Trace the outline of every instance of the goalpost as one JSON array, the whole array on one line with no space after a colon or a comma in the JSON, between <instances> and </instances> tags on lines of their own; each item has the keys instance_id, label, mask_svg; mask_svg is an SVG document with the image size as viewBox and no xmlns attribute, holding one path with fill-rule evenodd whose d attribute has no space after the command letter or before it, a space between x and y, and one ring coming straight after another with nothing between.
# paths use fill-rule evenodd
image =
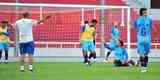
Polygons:
<instances>
[{"instance_id":1,"label":"goalpost","mask_svg":"<svg viewBox=\"0 0 160 80\"><path fill-rule=\"evenodd\" d=\"M36 50L38 54L36 56L66 56L69 55L73 57L73 56L80 56L81 55L81 50L79 49L80 48L80 44L79 44L80 24L81 24L81 21L89 20L89 23L92 19L97 19L99 24L97 25L97 38L96 41L97 41L96 46L97 47L97 52L99 54L99 57L103 57L104 55L103 54L105 53L98 49L102 49L102 47L100 47L100 45L104 44L101 42L102 37L105 36L106 39L109 41L109 35L113 21L118 21L120 23L119 29L120 29L121 37L125 42L128 52L130 54L131 40L130 39L131 32L130 32L130 17L131 8L129 6L112 6L112 5L79 5L80 4L0 3L0 14L4 14L2 17L2 19L6 19L9 20L9 22L14 23L15 21L21 17L21 13L26 12L26 11L28 12L31 13L31 16L33 19L43 19L44 16L46 16L46 15L55 14L55 16L43 23L44 24L38 25L39 27L35 27L33 33L34 33L35 44L36 43L37 50ZM100 11L101 9L104 9L105 12L105 20L104 20L105 24L104 25L100 25L102 23L100 22L101 20L99 20L104 18L100 18ZM63 54L56 55L56 53L59 52ZM57 50L57 52L56 53L54 53L55 50ZM76 53L72 56L72 53ZM104 35L101 34L99 33L103 33ZM17 39L18 38L18 36L15 39ZM103 29L103 30L100 30L100 29ZM16 43L19 43L16 41ZM18 53L18 51L15 52ZM66 53L63 53L63 52L66 52ZM42 54L42 53L45 53L45 54ZM68 53L71 53L71 54L68 54ZM13 38L12 40L14 40ZM48 55L47 53L49 53ZM104 49L104 46L103 49ZM17 45L18 46L18 44ZM18 47L17 48L18 49Z\"/></svg>"}]
</instances>

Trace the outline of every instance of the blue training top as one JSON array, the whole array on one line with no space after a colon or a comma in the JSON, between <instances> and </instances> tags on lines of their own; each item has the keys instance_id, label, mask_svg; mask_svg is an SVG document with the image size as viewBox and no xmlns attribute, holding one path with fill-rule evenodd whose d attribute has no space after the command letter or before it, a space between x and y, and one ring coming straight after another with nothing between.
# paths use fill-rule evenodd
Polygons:
<instances>
[{"instance_id":1,"label":"blue training top","mask_svg":"<svg viewBox=\"0 0 160 80\"><path fill-rule=\"evenodd\" d=\"M114 26L113 26L111 31L111 35L112 39L119 39L120 35L120 33L118 29L119 28L117 28Z\"/></svg>"},{"instance_id":2,"label":"blue training top","mask_svg":"<svg viewBox=\"0 0 160 80\"><path fill-rule=\"evenodd\" d=\"M134 25L135 27L138 31L137 36L151 36L151 34L152 22L151 18L143 16L139 17L135 22Z\"/></svg>"},{"instance_id":3,"label":"blue training top","mask_svg":"<svg viewBox=\"0 0 160 80\"><path fill-rule=\"evenodd\" d=\"M115 53L116 59L117 59L121 61L127 61L128 59L128 54L125 48L118 47L115 49Z\"/></svg>"}]
</instances>

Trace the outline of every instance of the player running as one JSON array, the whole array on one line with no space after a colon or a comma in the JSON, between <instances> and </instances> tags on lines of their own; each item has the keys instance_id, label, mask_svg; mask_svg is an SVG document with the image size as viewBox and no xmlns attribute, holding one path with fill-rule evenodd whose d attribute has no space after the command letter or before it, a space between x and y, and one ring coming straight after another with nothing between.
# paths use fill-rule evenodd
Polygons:
<instances>
[{"instance_id":1,"label":"player running","mask_svg":"<svg viewBox=\"0 0 160 80\"><path fill-rule=\"evenodd\" d=\"M9 38L8 25L8 21L1 21L0 32L0 61L2 57L2 53L4 49L5 55L5 61L3 62L7 63L8 61L8 54L10 39ZM1 62L2 62L2 61L1 60Z\"/></svg>"},{"instance_id":2,"label":"player running","mask_svg":"<svg viewBox=\"0 0 160 80\"><path fill-rule=\"evenodd\" d=\"M141 72L147 72L148 56L148 55L150 51L151 36L152 22L151 18L149 17L148 17L147 13L147 9L145 8L141 8L140 11L140 17L136 20L134 25L137 30L137 51L140 56L140 60L139 58L141 67ZM155 30L154 27L153 29Z\"/></svg>"},{"instance_id":3,"label":"player running","mask_svg":"<svg viewBox=\"0 0 160 80\"><path fill-rule=\"evenodd\" d=\"M32 30L33 26L37 26L36 25L41 23L45 21L51 17L52 16L48 16L46 17L42 20L36 21L38 20L34 20L30 18L30 14L28 12L24 12L26 13L23 13L23 18L19 20L16 21L15 24L16 29L18 29L19 40L20 52L20 71L22 71L23 73L24 69L25 58L28 58L29 62L28 60L29 66L29 70L32 71L33 71L33 62L34 48L35 48L33 36Z\"/></svg>"},{"instance_id":4,"label":"player running","mask_svg":"<svg viewBox=\"0 0 160 80\"><path fill-rule=\"evenodd\" d=\"M80 42L82 47L83 56L84 58L84 62L85 64L89 64L90 66L90 62L88 58L88 52L92 52L90 53L93 54L95 53L95 47L93 41L94 37L92 36L95 35L95 29L93 25L89 25L91 26L85 28L84 32L82 32L80 36L81 36Z\"/></svg>"},{"instance_id":5,"label":"player running","mask_svg":"<svg viewBox=\"0 0 160 80\"><path fill-rule=\"evenodd\" d=\"M118 41L120 38L120 33L118 27L118 23L116 22L114 22L111 30L111 38L109 44L106 44L104 41L104 46L109 50L106 55L104 62L108 62L108 58L111 53L111 52L115 50L118 43Z\"/></svg>"}]
</instances>

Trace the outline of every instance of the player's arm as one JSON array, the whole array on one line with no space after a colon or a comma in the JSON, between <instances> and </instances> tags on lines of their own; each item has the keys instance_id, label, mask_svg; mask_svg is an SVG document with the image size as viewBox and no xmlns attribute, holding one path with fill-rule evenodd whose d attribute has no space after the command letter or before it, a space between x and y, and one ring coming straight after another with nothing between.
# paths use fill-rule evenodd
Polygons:
<instances>
[{"instance_id":1,"label":"player's arm","mask_svg":"<svg viewBox=\"0 0 160 80\"><path fill-rule=\"evenodd\" d=\"M18 25L17 25L17 22L16 22L12 25L12 28L13 28L13 33L15 36L16 37L16 35L18 35L19 32ZM19 37L18 37L18 41L19 41ZM14 42L16 42L14 41ZM15 38L16 39L16 38Z\"/></svg>"},{"instance_id":2,"label":"player's arm","mask_svg":"<svg viewBox=\"0 0 160 80\"><path fill-rule=\"evenodd\" d=\"M133 20L133 24L132 22L129 22L129 26L132 30L132 28L137 28L138 26L138 24L139 20L137 18L134 22Z\"/></svg>"},{"instance_id":3,"label":"player's arm","mask_svg":"<svg viewBox=\"0 0 160 80\"><path fill-rule=\"evenodd\" d=\"M9 29L8 28L11 28L13 26L9 23L7 23L7 27L8 27L7 30L7 32L3 32L3 35L8 36L10 35Z\"/></svg>"},{"instance_id":4,"label":"player's arm","mask_svg":"<svg viewBox=\"0 0 160 80\"><path fill-rule=\"evenodd\" d=\"M107 40L106 42L105 37L103 37L102 40L103 44L105 48L108 48L108 45L106 44Z\"/></svg>"},{"instance_id":5,"label":"player's arm","mask_svg":"<svg viewBox=\"0 0 160 80\"><path fill-rule=\"evenodd\" d=\"M130 28L132 29L133 28L137 28L138 25L137 20L132 23L130 21Z\"/></svg>"},{"instance_id":6,"label":"player's arm","mask_svg":"<svg viewBox=\"0 0 160 80\"><path fill-rule=\"evenodd\" d=\"M7 32L2 32L0 33L6 36L9 36L9 31L7 29Z\"/></svg>"},{"instance_id":7,"label":"player's arm","mask_svg":"<svg viewBox=\"0 0 160 80\"><path fill-rule=\"evenodd\" d=\"M42 23L50 18L51 18L52 15L48 15L43 19L38 21L37 24L38 24Z\"/></svg>"}]
</instances>

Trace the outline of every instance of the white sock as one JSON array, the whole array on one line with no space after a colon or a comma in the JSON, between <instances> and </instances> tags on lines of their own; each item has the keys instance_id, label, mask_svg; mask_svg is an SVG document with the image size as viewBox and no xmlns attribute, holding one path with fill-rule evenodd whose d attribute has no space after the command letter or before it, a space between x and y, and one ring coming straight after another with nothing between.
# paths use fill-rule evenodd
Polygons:
<instances>
[{"instance_id":1,"label":"white sock","mask_svg":"<svg viewBox=\"0 0 160 80\"><path fill-rule=\"evenodd\" d=\"M5 62L8 62L8 60L5 60Z\"/></svg>"},{"instance_id":2,"label":"white sock","mask_svg":"<svg viewBox=\"0 0 160 80\"><path fill-rule=\"evenodd\" d=\"M33 65L29 65L29 70L32 70L33 69Z\"/></svg>"},{"instance_id":3,"label":"white sock","mask_svg":"<svg viewBox=\"0 0 160 80\"><path fill-rule=\"evenodd\" d=\"M20 66L20 70L24 70L24 66Z\"/></svg>"},{"instance_id":4,"label":"white sock","mask_svg":"<svg viewBox=\"0 0 160 80\"><path fill-rule=\"evenodd\" d=\"M142 70L147 70L147 67L142 67Z\"/></svg>"}]
</instances>

